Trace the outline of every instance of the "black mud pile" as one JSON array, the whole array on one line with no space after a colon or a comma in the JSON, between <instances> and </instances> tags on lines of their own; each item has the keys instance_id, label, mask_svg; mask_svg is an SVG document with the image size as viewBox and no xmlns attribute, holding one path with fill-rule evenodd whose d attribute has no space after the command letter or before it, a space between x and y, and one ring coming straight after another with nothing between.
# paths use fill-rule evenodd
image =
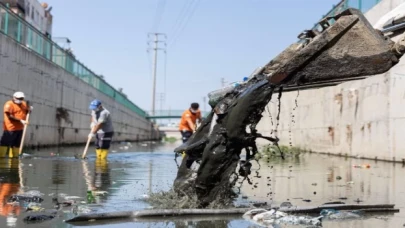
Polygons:
<instances>
[{"instance_id":1,"label":"black mud pile","mask_svg":"<svg viewBox=\"0 0 405 228\"><path fill-rule=\"evenodd\" d=\"M277 142L277 139L263 136L257 132L256 126L262 117L264 109L271 99L275 87L269 84L265 76L261 75L256 75L247 82L234 89L231 93L226 94L223 98L213 109L210 115L206 118L193 136L183 145L175 149L175 152L179 152L186 151L186 155L182 161L174 185L174 189L179 195L191 197L197 196L199 207L206 207L210 204L221 205L225 207L231 205L233 198L237 196L232 189L237 181L239 177L246 178L250 173L251 161L258 151L255 140L258 138L265 138L273 142ZM190 168L194 162L199 162L199 167L196 173ZM242 150L246 150L246 160L241 160L241 154ZM238 164L240 168L236 171Z\"/></svg>"}]
</instances>

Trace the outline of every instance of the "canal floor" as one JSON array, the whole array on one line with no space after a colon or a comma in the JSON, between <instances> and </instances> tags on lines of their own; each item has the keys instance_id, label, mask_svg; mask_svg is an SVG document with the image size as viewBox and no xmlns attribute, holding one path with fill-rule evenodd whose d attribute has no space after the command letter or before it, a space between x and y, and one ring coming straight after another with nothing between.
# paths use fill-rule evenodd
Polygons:
<instances>
[{"instance_id":1,"label":"canal floor","mask_svg":"<svg viewBox=\"0 0 405 228\"><path fill-rule=\"evenodd\" d=\"M74 210L93 212L140 210L149 207L144 198L152 192L165 191L169 190L176 175L177 169L172 150L177 144L147 143L134 143L130 144L114 144L107 162L98 161L92 152L88 154L88 160L75 159L73 154L80 154L83 148L79 147L75 148L49 149L38 151L29 151L33 156L18 160L0 159L0 227L57 227L66 228L83 226L100 227L248 227L257 227L239 216L227 217L204 217L162 218L150 220L123 220L99 223L65 224L63 220L74 216L70 207L61 208L58 212L58 217L50 221L30 224L24 223L23 218L28 214L23 207L7 204L7 200L12 194L23 193L40 193L44 199L40 207L47 209L53 209L52 197L58 196L60 201L64 198L81 197L85 200L88 188L107 194L96 196L96 202L90 205L84 204ZM356 204L359 199L364 204L391 203L401 210L399 213L368 216L362 219L346 221L325 221L322 227L402 227L405 223L405 184L403 180L405 173L405 167L401 164L352 159L315 154L302 154L297 157L290 157L283 161L278 159L273 160L269 163L261 160L260 167L254 162L252 184L244 183L241 188L241 196L236 203L243 204L259 201L277 205L286 201L298 206L314 206L333 201L342 201L348 204ZM357 167L369 163L369 168ZM254 174L257 170L259 175Z\"/></svg>"}]
</instances>

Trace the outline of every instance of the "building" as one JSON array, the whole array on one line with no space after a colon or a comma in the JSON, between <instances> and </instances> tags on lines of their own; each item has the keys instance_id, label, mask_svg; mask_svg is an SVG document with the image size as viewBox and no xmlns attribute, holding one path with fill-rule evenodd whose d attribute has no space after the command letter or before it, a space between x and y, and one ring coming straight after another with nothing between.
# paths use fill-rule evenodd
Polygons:
<instances>
[{"instance_id":1,"label":"building","mask_svg":"<svg viewBox=\"0 0 405 228\"><path fill-rule=\"evenodd\" d=\"M52 7L48 7L48 3L41 3L36 0L0 0L4 4L8 5L12 11L26 20L30 24L41 32L48 37L52 37L52 19L53 17L51 13Z\"/></svg>"}]
</instances>

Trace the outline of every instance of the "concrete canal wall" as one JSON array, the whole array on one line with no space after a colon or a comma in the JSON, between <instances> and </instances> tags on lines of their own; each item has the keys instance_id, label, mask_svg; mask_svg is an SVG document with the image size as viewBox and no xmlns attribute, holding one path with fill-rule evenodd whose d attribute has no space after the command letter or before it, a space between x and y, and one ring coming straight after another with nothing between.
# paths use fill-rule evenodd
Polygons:
<instances>
[{"instance_id":1,"label":"concrete canal wall","mask_svg":"<svg viewBox=\"0 0 405 228\"><path fill-rule=\"evenodd\" d=\"M372 76L366 79L348 82L332 87L294 92L283 93L281 101L281 112L278 133L281 145L290 145L315 152L391 161L398 161L402 162L405 156L405 57L400 62L388 72L384 74ZM273 96L272 100L263 114L263 118L258 126L259 131L269 135L276 126L276 117L278 110L277 96ZM379 18L405 1L387 0L379 3L365 14L372 23L377 22ZM260 140L259 145L267 145L267 142Z\"/></svg>"},{"instance_id":2,"label":"concrete canal wall","mask_svg":"<svg viewBox=\"0 0 405 228\"><path fill-rule=\"evenodd\" d=\"M30 119L30 123L26 138L27 145L52 145L78 143L82 143L86 141L90 128L90 113L88 109L90 101L96 98L101 100L106 108L112 113L115 131L116 131L115 140L150 140L158 137L157 131L153 127L151 122L111 98L77 77L50 61L38 55L33 51L24 47L10 38L0 33L0 104L2 105L8 100L15 91L22 91L26 94L26 98L32 102L34 109ZM3 115L0 115L0 121L3 121Z\"/></svg>"}]
</instances>

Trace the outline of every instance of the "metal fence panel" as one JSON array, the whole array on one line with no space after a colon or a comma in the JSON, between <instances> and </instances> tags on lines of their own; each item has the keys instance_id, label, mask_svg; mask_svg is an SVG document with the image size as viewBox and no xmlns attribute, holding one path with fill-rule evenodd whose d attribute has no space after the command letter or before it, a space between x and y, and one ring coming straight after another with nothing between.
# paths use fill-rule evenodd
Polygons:
<instances>
[{"instance_id":1,"label":"metal fence panel","mask_svg":"<svg viewBox=\"0 0 405 228\"><path fill-rule=\"evenodd\" d=\"M0 2L0 32L12 38L21 44L34 51L38 54L61 67L73 75L78 77L103 93L112 98L116 101L142 117L146 117L147 113L136 105L106 82L81 63L68 51L63 49L19 16L13 13L7 6Z\"/></svg>"}]
</instances>

